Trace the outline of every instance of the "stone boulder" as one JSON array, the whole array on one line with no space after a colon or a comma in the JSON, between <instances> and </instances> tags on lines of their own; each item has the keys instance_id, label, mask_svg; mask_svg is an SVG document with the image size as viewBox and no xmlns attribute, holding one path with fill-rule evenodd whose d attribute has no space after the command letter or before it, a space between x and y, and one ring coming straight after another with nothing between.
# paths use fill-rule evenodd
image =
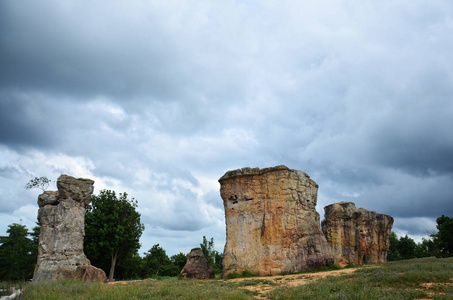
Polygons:
<instances>
[{"instance_id":1,"label":"stone boulder","mask_svg":"<svg viewBox=\"0 0 453 300\"><path fill-rule=\"evenodd\" d=\"M90 203L93 190L94 181L89 179L76 178L66 175L61 175L57 181L58 191L47 191L38 196L38 218L41 228L38 250L38 257L33 279L35 282L48 281L52 281L58 278L67 276L70 273L64 269L76 270L78 266L89 265L91 264L83 252L83 247L85 215L85 207Z\"/></svg>"},{"instance_id":2,"label":"stone boulder","mask_svg":"<svg viewBox=\"0 0 453 300\"><path fill-rule=\"evenodd\" d=\"M244 269L254 274L267 275L296 272L323 266L333 262L332 251L321 230L319 215L316 211L318 185L306 173L283 166L262 169L256 168L244 168L227 172L219 180L221 186L220 191L225 211L226 233L226 242L224 250L223 269L223 276L233 273L241 273Z\"/></svg>"},{"instance_id":3,"label":"stone boulder","mask_svg":"<svg viewBox=\"0 0 453 300\"><path fill-rule=\"evenodd\" d=\"M90 265L81 265L79 266L78 266L75 272L74 277L75 280L79 280L87 282L105 282L107 281L107 277L104 271L103 270Z\"/></svg>"},{"instance_id":4,"label":"stone boulder","mask_svg":"<svg viewBox=\"0 0 453 300\"><path fill-rule=\"evenodd\" d=\"M201 248L193 248L190 253L187 254L187 260L186 264L182 270L180 274L180 279L210 279L215 277L214 271L213 271L203 253Z\"/></svg>"},{"instance_id":5,"label":"stone boulder","mask_svg":"<svg viewBox=\"0 0 453 300\"><path fill-rule=\"evenodd\" d=\"M361 208L357 209L354 203L350 202L341 202L329 205L324 208L325 212L325 218L322 222L322 229L328 241L332 248L336 264L352 263L357 264L373 264L387 261L387 255L389 244L389 237L394 219L390 215L381 214Z\"/></svg>"}]
</instances>

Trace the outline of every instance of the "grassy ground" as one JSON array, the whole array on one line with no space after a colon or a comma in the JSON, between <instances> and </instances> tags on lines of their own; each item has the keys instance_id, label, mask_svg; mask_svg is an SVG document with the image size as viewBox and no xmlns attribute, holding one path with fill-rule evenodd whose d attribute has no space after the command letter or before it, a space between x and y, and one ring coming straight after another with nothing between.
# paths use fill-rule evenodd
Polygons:
<instances>
[{"instance_id":1,"label":"grassy ground","mask_svg":"<svg viewBox=\"0 0 453 300\"><path fill-rule=\"evenodd\" d=\"M269 293L267 296L272 299L434 299L453 299L453 258L445 259L434 259L426 259L410 260L399 262L386 263L375 267L362 268L351 274L337 277L328 277L309 284L293 288L279 288Z\"/></svg>"},{"instance_id":2,"label":"grassy ground","mask_svg":"<svg viewBox=\"0 0 453 300\"><path fill-rule=\"evenodd\" d=\"M150 280L125 284L104 284L73 282L59 282L47 284L26 284L24 292L20 299L252 299L258 295L270 299L453 299L453 258L447 259L422 259L382 264L378 266L360 268L352 274L324 278L308 284L296 287L285 286L277 281L273 281L277 288L265 294L245 290L244 286L263 284L262 280L258 280L251 278L244 282L238 282L217 279L202 281L180 280L173 278L162 280Z\"/></svg>"}]
</instances>

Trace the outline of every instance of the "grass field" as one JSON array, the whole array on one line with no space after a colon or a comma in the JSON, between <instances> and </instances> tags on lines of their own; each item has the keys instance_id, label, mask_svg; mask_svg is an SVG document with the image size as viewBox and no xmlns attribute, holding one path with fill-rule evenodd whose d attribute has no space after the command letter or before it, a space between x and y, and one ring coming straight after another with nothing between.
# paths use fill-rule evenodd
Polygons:
<instances>
[{"instance_id":1,"label":"grass field","mask_svg":"<svg viewBox=\"0 0 453 300\"><path fill-rule=\"evenodd\" d=\"M181 280L170 278L162 280L149 280L124 284L107 284L72 282L58 282L46 284L38 284L28 283L24 285L24 292L19 299L251 299L255 298L266 299L453 299L453 258L443 259L430 258L387 263L376 266L368 266L360 268L352 273L335 276L330 276L299 286L291 286L284 283L292 281L284 276L261 279L248 278L243 281L217 279L201 281ZM302 273L291 278L316 278L315 273ZM259 286L269 285L271 290L260 290ZM254 291L246 290L251 286L259 287Z\"/></svg>"}]
</instances>

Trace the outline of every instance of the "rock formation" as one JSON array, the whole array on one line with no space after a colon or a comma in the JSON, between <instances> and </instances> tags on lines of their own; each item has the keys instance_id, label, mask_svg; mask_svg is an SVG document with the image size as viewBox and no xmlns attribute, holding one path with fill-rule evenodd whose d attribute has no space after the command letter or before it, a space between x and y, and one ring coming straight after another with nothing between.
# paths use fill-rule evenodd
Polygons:
<instances>
[{"instance_id":1,"label":"rock formation","mask_svg":"<svg viewBox=\"0 0 453 300\"><path fill-rule=\"evenodd\" d=\"M284 165L275 167L262 169L256 168L245 168L226 172L224 176L219 179L221 185L220 192L224 203L226 224L226 242L224 251L223 270L223 277L233 272L240 273L244 270L261 275L288 273L319 267L333 262L332 251L321 230L319 215L315 210L318 185L304 172L290 169Z\"/></svg>"},{"instance_id":2,"label":"rock formation","mask_svg":"<svg viewBox=\"0 0 453 300\"><path fill-rule=\"evenodd\" d=\"M180 279L208 279L216 277L213 271L203 253L201 248L193 248L190 253L187 254L187 260L186 264L182 270L180 274Z\"/></svg>"},{"instance_id":3,"label":"rock formation","mask_svg":"<svg viewBox=\"0 0 453 300\"><path fill-rule=\"evenodd\" d=\"M335 263L352 263L356 264L371 263L387 262L387 255L389 244L389 237L393 223L393 219L390 215L381 214L361 208L357 209L354 203L350 202L342 202L329 205L324 208L325 212L325 218L322 222L322 229L333 251Z\"/></svg>"},{"instance_id":4,"label":"rock formation","mask_svg":"<svg viewBox=\"0 0 453 300\"><path fill-rule=\"evenodd\" d=\"M84 228L85 216L85 208L91 201L91 197L94 181L89 179L76 178L62 174L57 181L57 185L58 191L47 191L38 196L38 219L41 226L41 230L39 239L38 258L34 274L34 282L48 281L52 281L59 278L70 278L75 275L78 266L89 266L90 262L85 255L83 251ZM100 273L103 270L98 269ZM74 271L73 275L70 270Z\"/></svg>"}]
</instances>

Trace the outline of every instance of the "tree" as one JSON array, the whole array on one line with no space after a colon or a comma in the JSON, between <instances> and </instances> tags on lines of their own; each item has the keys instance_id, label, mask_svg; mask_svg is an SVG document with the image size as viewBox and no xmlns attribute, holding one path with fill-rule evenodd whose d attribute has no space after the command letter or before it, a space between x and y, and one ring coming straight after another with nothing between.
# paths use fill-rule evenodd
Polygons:
<instances>
[{"instance_id":1,"label":"tree","mask_svg":"<svg viewBox=\"0 0 453 300\"><path fill-rule=\"evenodd\" d=\"M38 188L42 190L43 190L43 193L49 185L51 181L46 177L35 177L35 178L30 180L26 185L25 188L27 189Z\"/></svg>"},{"instance_id":2,"label":"tree","mask_svg":"<svg viewBox=\"0 0 453 300\"><path fill-rule=\"evenodd\" d=\"M0 236L0 280L24 280L28 278L32 278L35 264L37 259L37 251L34 251L35 246L32 240L28 237L29 233L25 225L13 223L14 224L8 225L8 231L7 229L8 236Z\"/></svg>"},{"instance_id":3,"label":"tree","mask_svg":"<svg viewBox=\"0 0 453 300\"><path fill-rule=\"evenodd\" d=\"M401 257L398 250L399 245L398 244L398 238L395 232L392 231L389 237L389 247L387 256L387 260L390 261L394 261L401 260Z\"/></svg>"},{"instance_id":4,"label":"tree","mask_svg":"<svg viewBox=\"0 0 453 300\"><path fill-rule=\"evenodd\" d=\"M395 232L392 231L389 237L389 248L387 257L388 261L393 261L407 259L416 258L416 253L417 245L414 240L407 235L407 234L403 237L398 238Z\"/></svg>"},{"instance_id":5,"label":"tree","mask_svg":"<svg viewBox=\"0 0 453 300\"><path fill-rule=\"evenodd\" d=\"M400 237L398 244L398 251L402 259L408 259L415 258L415 251L416 245L415 241L406 234L405 237Z\"/></svg>"},{"instance_id":6,"label":"tree","mask_svg":"<svg viewBox=\"0 0 453 300\"><path fill-rule=\"evenodd\" d=\"M432 239L428 239L422 238L422 242L417 244L416 247L415 251L416 253L416 257L419 258L434 256L437 254L438 250L436 245Z\"/></svg>"},{"instance_id":7,"label":"tree","mask_svg":"<svg viewBox=\"0 0 453 300\"><path fill-rule=\"evenodd\" d=\"M149 251L145 253L144 262L145 273L147 277L154 276L176 276L179 274L177 266L173 264L167 255L165 250L156 243Z\"/></svg>"},{"instance_id":8,"label":"tree","mask_svg":"<svg viewBox=\"0 0 453 300\"><path fill-rule=\"evenodd\" d=\"M453 255L453 218L443 215L436 220L437 224L438 233L431 235L434 239L434 243L438 246L441 253L445 256L449 256Z\"/></svg>"},{"instance_id":9,"label":"tree","mask_svg":"<svg viewBox=\"0 0 453 300\"><path fill-rule=\"evenodd\" d=\"M170 257L170 259L173 265L175 265L178 269L178 275L187 263L187 258L185 254L181 252Z\"/></svg>"},{"instance_id":10,"label":"tree","mask_svg":"<svg viewBox=\"0 0 453 300\"><path fill-rule=\"evenodd\" d=\"M203 241L200 245L201 248L204 255L211 267L214 271L216 273L221 273L223 269L223 255L214 249L214 240L212 237L209 242L204 235L203 237Z\"/></svg>"},{"instance_id":11,"label":"tree","mask_svg":"<svg viewBox=\"0 0 453 300\"><path fill-rule=\"evenodd\" d=\"M100 267L109 273L109 281L113 280L116 265L124 258L135 254L140 247L139 239L143 232L144 226L140 221L140 215L136 210L138 203L134 198L128 199L127 193L120 193L118 198L114 191L108 190L102 190L98 196L93 195L91 204L86 207L85 224L85 229L84 252L94 265Z\"/></svg>"}]
</instances>

